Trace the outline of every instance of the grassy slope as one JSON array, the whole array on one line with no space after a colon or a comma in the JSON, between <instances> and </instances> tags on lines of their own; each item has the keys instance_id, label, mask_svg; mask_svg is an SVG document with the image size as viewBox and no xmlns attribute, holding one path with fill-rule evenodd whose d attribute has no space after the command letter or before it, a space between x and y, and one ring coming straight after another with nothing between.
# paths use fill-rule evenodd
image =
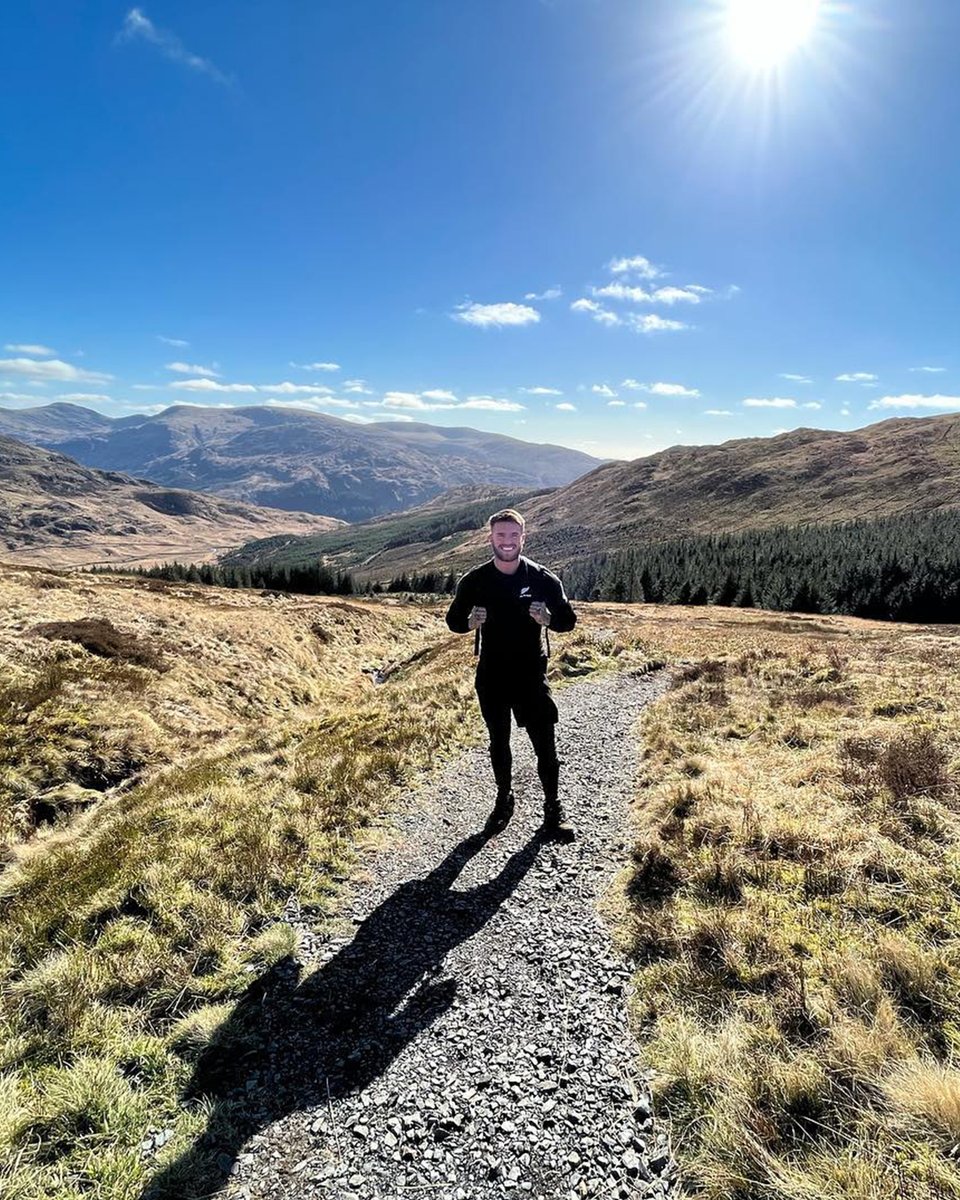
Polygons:
<instances>
[{"instance_id":1,"label":"grassy slope","mask_svg":"<svg viewBox=\"0 0 960 1200\"><path fill-rule=\"evenodd\" d=\"M960 1142L960 959L955 938L960 927L960 627L892 628L838 619L788 619L717 612L688 613L673 627L665 613L650 623L656 651L694 658L675 691L645 718L646 760L637 813L640 834L627 880L626 939L638 967L633 1004L647 1059L656 1070L660 1113L671 1120L690 1190L717 1200L896 1200L960 1196L957 1147Z\"/></svg>"},{"instance_id":2,"label":"grassy slope","mask_svg":"<svg viewBox=\"0 0 960 1200\"><path fill-rule=\"evenodd\" d=\"M168 1154L176 1154L203 1125L203 1108L184 1108L178 1099L196 1059L252 980L291 950L289 929L276 920L290 896L322 913L366 829L378 820L399 785L477 728L470 678L471 640L447 634L438 610L386 601L280 600L221 590L11 571L0 576L5 616L0 642L8 679L0 729L5 755L2 801L9 847L0 887L0 1181L5 1197L65 1199L91 1195L130 1200L140 1195L153 1162L139 1151L146 1130L173 1129ZM39 787L57 787L105 755L104 743L136 741L142 782L107 794L80 816L22 842L24 801ZM73 644L30 637L39 618L73 620L85 616L107 617L136 650L152 649L161 667L96 657ZM610 647L593 639L588 622L557 658L558 669L580 674L601 663ZM373 667L392 667L381 687L369 679ZM28 737L19 727L28 711Z\"/></svg>"},{"instance_id":3,"label":"grassy slope","mask_svg":"<svg viewBox=\"0 0 960 1200\"><path fill-rule=\"evenodd\" d=\"M677 689L645 718L646 761L637 804L638 842L626 873L623 936L639 967L633 1005L646 1056L657 1067L660 1110L673 1121L689 1187L721 1200L960 1196L952 1149L960 1140L960 1079L953 1068L960 974L953 944L957 927L960 630L899 628L834 618L786 618L762 613L595 605L557 654L556 669L574 675L607 662L687 661ZM0 647L28 686L59 645L21 637L35 620L103 612L166 655L166 672L95 660L68 645L69 661L94 669L38 709L36 742L20 745L21 771L44 757L59 705L84 712L90 729L139 712L156 755L146 783L108 798L67 827L16 851L0 882L0 943L4 962L0 1073L0 1146L5 1193L18 1198L139 1197L151 1163L138 1149L147 1128L175 1131L159 1160L175 1155L203 1126L203 1109L182 1109L177 1098L191 1067L249 981L290 950L288 934L275 920L289 895L324 908L364 829L376 820L396 783L462 736L464 714L471 711L468 640L445 636L436 610L387 604L278 600L193 588L154 591L119 580L47 582L21 571L0 580L9 614ZM387 661L412 660L376 689L363 672ZM100 673L121 665L138 683L130 696Z\"/></svg>"}]
</instances>

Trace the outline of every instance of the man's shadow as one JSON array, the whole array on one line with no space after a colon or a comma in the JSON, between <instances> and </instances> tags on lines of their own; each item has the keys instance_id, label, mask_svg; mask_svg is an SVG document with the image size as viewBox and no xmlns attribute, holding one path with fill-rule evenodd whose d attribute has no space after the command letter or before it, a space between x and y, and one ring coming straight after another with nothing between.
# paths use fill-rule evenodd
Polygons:
<instances>
[{"instance_id":1,"label":"man's shadow","mask_svg":"<svg viewBox=\"0 0 960 1200\"><path fill-rule=\"evenodd\" d=\"M452 1005L457 987L455 979L434 980L447 953L485 926L531 868L544 841L535 834L490 881L463 892L449 890L466 864L488 841L482 832L462 840L428 876L404 883L363 921L352 941L316 972L300 981L300 965L287 957L249 987L232 1014L197 1061L185 1098L203 1098L211 1110L206 1132L178 1158L159 1172L142 1193L142 1200L189 1200L210 1195L226 1182L243 1144L258 1130L289 1113L323 1105L364 1088L381 1075L406 1046Z\"/></svg>"}]
</instances>

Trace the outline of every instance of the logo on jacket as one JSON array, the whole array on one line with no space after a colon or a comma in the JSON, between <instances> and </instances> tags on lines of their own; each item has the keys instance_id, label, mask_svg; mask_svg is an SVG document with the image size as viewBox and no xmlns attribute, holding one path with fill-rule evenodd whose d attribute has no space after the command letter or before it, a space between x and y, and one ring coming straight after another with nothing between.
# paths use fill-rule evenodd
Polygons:
<instances>
[{"instance_id":1,"label":"logo on jacket","mask_svg":"<svg viewBox=\"0 0 960 1200\"><path fill-rule=\"evenodd\" d=\"M530 590L529 586L525 586L521 588L519 595L520 598L530 598Z\"/></svg>"}]
</instances>

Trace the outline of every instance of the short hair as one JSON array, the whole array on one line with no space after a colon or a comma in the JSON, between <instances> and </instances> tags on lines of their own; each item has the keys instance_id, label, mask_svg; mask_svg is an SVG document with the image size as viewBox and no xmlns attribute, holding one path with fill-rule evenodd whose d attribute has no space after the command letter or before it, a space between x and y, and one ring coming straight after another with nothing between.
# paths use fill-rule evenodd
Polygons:
<instances>
[{"instance_id":1,"label":"short hair","mask_svg":"<svg viewBox=\"0 0 960 1200\"><path fill-rule=\"evenodd\" d=\"M506 508L496 512L489 517L487 522L488 526L491 531L496 523L505 522L510 522L518 524L521 528L521 530L525 530L525 519L517 510L510 508Z\"/></svg>"}]
</instances>

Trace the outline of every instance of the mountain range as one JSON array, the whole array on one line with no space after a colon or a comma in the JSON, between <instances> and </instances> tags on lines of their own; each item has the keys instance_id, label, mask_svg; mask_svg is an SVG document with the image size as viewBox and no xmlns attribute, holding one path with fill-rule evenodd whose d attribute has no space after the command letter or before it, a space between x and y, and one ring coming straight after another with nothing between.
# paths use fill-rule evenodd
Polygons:
<instances>
[{"instance_id":1,"label":"mountain range","mask_svg":"<svg viewBox=\"0 0 960 1200\"><path fill-rule=\"evenodd\" d=\"M610 462L561 488L523 499L521 507L528 522L527 554L559 568L581 557L684 536L856 520L960 507L960 416L954 414L921 418L896 418L854 431L799 429L770 438L739 439L713 446L679 446L629 462ZM423 508L328 534L250 544L229 556L232 563L316 561L319 556L364 578L387 580L411 572L460 570L486 557L484 514L500 506L495 497L483 505L461 492Z\"/></svg>"},{"instance_id":2,"label":"mountain range","mask_svg":"<svg viewBox=\"0 0 960 1200\"><path fill-rule=\"evenodd\" d=\"M156 414L109 418L78 405L60 403L28 409L0 411L0 433L61 452L88 467L129 473L170 487L206 492L256 505L359 521L426 502L453 486L473 484L525 489L560 486L597 467L602 460L566 447L538 444L463 427L449 428L404 421L361 424L293 407L256 406L225 408L177 405Z\"/></svg>"}]
</instances>

